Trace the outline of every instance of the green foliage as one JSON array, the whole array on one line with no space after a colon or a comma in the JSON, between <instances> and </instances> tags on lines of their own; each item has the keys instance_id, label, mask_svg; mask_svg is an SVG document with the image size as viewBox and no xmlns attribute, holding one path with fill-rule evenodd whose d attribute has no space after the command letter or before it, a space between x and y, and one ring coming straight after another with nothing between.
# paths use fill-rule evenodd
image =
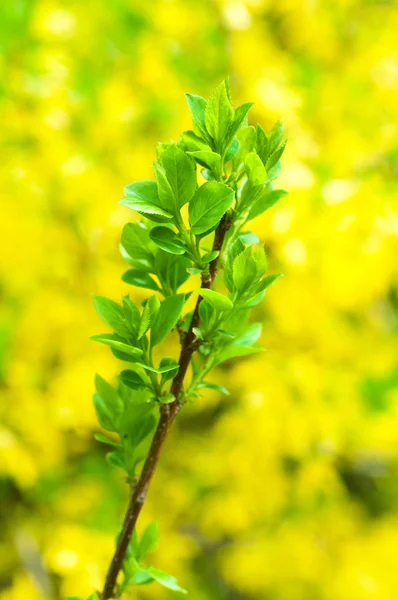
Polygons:
<instances>
[{"instance_id":1,"label":"green foliage","mask_svg":"<svg viewBox=\"0 0 398 600\"><path fill-rule=\"evenodd\" d=\"M134 529L123 564L123 580L118 589L118 596L132 586L152 583L156 581L168 589L186 594L186 590L180 587L175 577L163 571L152 566L143 565L142 560L155 550L158 544L159 536L159 525L156 521L152 521L145 529L140 539Z\"/></svg>"},{"instance_id":2,"label":"green foliage","mask_svg":"<svg viewBox=\"0 0 398 600\"><path fill-rule=\"evenodd\" d=\"M189 206L189 219L192 232L196 235L200 235L212 230L219 222L221 218L232 203L234 198L234 193L232 189L222 183L212 182L208 182L199 188Z\"/></svg>"},{"instance_id":3,"label":"green foliage","mask_svg":"<svg viewBox=\"0 0 398 600\"><path fill-rule=\"evenodd\" d=\"M256 128L247 125L247 115L253 103L244 103L235 110L231 101L228 82L224 80L216 89L208 102L199 96L187 94L187 102L193 118L193 131L185 131L177 143L159 144L154 165L155 180L130 183L125 188L121 204L141 215L141 220L126 224L122 232L121 253L130 267L121 277L126 284L151 290L152 294L138 308L126 294L120 303L102 296L94 296L97 313L112 330L108 333L92 336L92 340L107 345L118 359L129 364L121 370L115 387L98 375L95 379L94 405L100 426L110 435L97 434L96 439L112 448L106 457L109 463L125 470L129 481L134 481L147 454L150 440L164 404L198 398L206 388L227 395L228 389L206 380L209 370L225 361L262 351L256 344L262 332L259 323L248 323L250 309L262 299L266 290L280 275L268 275L266 255L255 233L242 231L243 226L279 201L287 192L274 189L273 182L280 170L280 159L285 147L282 122L278 122L268 136L259 124ZM174 577L152 566L144 566L141 561L158 545L159 525L153 521L139 538L134 530L123 565L124 578L118 589L118 596L134 585L156 582L171 590L184 592ZM189 348L192 374L175 398L170 389L181 366L173 356L163 356L156 365L153 358L153 349L167 341L176 328L182 341L188 333L195 341ZM227 293L211 289L215 272L213 260L224 268L224 282ZM185 303L193 292L200 322L191 324L192 313L184 314ZM212 234L220 226L214 239L222 232L222 244L212 247ZM202 168L202 175L207 181L198 187L196 171L197 165ZM191 292L178 292L191 276ZM198 290L195 276L201 274L202 285Z\"/></svg>"}]
</instances>

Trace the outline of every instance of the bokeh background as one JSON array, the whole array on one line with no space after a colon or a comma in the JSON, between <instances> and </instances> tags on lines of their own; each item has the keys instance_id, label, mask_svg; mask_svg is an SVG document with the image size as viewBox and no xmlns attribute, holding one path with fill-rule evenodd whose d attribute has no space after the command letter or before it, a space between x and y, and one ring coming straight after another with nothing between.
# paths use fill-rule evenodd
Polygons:
<instances>
[{"instance_id":1,"label":"bokeh background","mask_svg":"<svg viewBox=\"0 0 398 600\"><path fill-rule=\"evenodd\" d=\"M161 545L152 562L176 575L194 600L388 600L398 597L398 389L397 344L398 6L394 0L86 0L12 0L1 3L0 82L1 145L0 296L1 487L0 600L61 600L67 594L85 595L101 585L125 506L127 490L121 471L105 464L103 447L92 439L97 427L91 401L95 371L111 379L119 366L107 349L86 340L102 328L92 306L92 292L117 298L128 289L119 279L125 265L117 252L121 228L133 215L117 204L124 183L151 177L156 142L174 139L191 124L183 93L188 91L205 96L229 73L235 103L254 99L251 120L270 128L276 119L283 116L289 140L280 185L291 192L281 203L253 223L268 251L271 270L285 272L254 316L263 321L265 354L226 365L216 373L218 381L231 389L228 399L212 392L183 411L168 443L138 529L155 517L161 523ZM156 585L138 588L132 598L172 598L172 593Z\"/></svg>"}]
</instances>

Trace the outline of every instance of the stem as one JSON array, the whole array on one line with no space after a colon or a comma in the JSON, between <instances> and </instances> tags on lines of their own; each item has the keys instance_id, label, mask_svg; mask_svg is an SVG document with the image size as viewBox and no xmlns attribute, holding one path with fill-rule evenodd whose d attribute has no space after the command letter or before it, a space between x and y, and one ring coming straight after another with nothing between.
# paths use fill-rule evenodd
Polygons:
<instances>
[{"instance_id":1,"label":"stem","mask_svg":"<svg viewBox=\"0 0 398 600\"><path fill-rule=\"evenodd\" d=\"M109 568L103 590L101 594L101 600L107 600L113 596L118 575L121 570L131 536L144 503L149 486L157 465L162 448L172 423L182 406L181 397L185 377L192 355L197 348L197 340L192 328L198 326L200 318L199 313L199 307L203 297L199 296L194 311L189 328L182 343L179 360L179 370L172 383L170 392L174 395L175 400L171 403L160 406L160 417L150 448L137 484L132 489L130 500L125 517L121 534L118 540L116 549ZM225 236L231 224L230 218L225 214L216 229L213 244L213 251L221 251ZM218 257L209 263L208 273L202 275L202 287L207 289L211 287L217 274Z\"/></svg>"}]
</instances>

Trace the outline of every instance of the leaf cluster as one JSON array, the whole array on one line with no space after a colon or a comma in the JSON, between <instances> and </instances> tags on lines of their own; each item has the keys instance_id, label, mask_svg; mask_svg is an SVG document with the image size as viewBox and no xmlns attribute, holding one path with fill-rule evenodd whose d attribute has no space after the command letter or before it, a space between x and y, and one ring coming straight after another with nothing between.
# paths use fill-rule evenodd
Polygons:
<instances>
[{"instance_id":1,"label":"leaf cluster","mask_svg":"<svg viewBox=\"0 0 398 600\"><path fill-rule=\"evenodd\" d=\"M160 406L177 401L183 403L198 397L206 387L228 395L229 391L207 379L210 370L226 360L259 352L261 348L256 344L261 334L261 324L249 322L250 309L261 301L267 289L281 274L267 274L267 257L255 233L241 230L245 224L278 202L287 193L274 188L274 182L280 172L282 155L285 147L282 122L277 122L268 136L260 125L254 127L247 125L247 115L253 103L247 102L234 109L231 101L228 81L223 81L208 100L192 94L186 95L193 122L193 129L182 133L178 141L158 145L153 180L136 181L125 186L121 204L135 211L141 218L125 225L121 238L121 252L129 267L121 277L126 284L150 290L151 294L139 307L126 294L119 302L100 296L94 296L95 310L112 331L92 336L92 340L108 346L115 357L125 363L114 386L97 374L95 381L94 405L100 425L108 433L96 435L97 440L112 447L106 458L111 464L126 470L129 481L134 481L140 464L147 454L150 438L158 420ZM139 541L135 531L125 561L123 591L132 585L157 581L171 589L182 591L174 578L153 567L143 567L140 561L157 535L157 526L152 525ZM173 330L178 330L182 344L186 335L193 336L195 344L190 355L191 374L176 399L172 393L172 383L181 366L175 357L164 355L159 362L154 360L154 349L166 341ZM223 288L212 289L211 265L223 266ZM222 246L214 248L212 240L215 231L223 221L228 224ZM192 293L197 300L195 323L184 305ZM185 293L181 288L190 282L191 290ZM202 282L200 289L194 276L199 274ZM202 176L202 184L198 183L198 169Z\"/></svg>"}]
</instances>

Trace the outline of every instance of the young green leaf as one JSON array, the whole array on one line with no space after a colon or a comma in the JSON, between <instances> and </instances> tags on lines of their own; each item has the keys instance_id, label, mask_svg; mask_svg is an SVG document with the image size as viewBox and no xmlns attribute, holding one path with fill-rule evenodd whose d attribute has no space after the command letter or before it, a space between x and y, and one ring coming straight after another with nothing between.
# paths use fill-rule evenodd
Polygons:
<instances>
[{"instance_id":1,"label":"young green leaf","mask_svg":"<svg viewBox=\"0 0 398 600\"><path fill-rule=\"evenodd\" d=\"M196 169L194 161L175 144L171 144L162 154L160 158L160 163L163 168L170 186L172 190L176 205L176 209L180 208L190 200L194 194L197 186L196 175Z\"/></svg>"},{"instance_id":2,"label":"young green leaf","mask_svg":"<svg viewBox=\"0 0 398 600\"><path fill-rule=\"evenodd\" d=\"M232 140L242 126L246 124L247 120L247 116L250 109L253 106L254 102L246 102L238 107L234 112L234 117L232 122L227 133L227 138L228 142Z\"/></svg>"},{"instance_id":3,"label":"young green leaf","mask_svg":"<svg viewBox=\"0 0 398 600\"><path fill-rule=\"evenodd\" d=\"M236 154L233 159L233 171L238 172L243 165L247 154L253 151L255 147L256 134L253 126L248 126L244 127L237 132L236 136L239 143L239 148Z\"/></svg>"},{"instance_id":4,"label":"young green leaf","mask_svg":"<svg viewBox=\"0 0 398 600\"><path fill-rule=\"evenodd\" d=\"M155 259L155 271L164 289L170 294L176 293L179 287L188 279L189 275L187 269L191 264L190 260L184 256L171 254L162 250L159 250Z\"/></svg>"},{"instance_id":5,"label":"young green leaf","mask_svg":"<svg viewBox=\"0 0 398 600\"><path fill-rule=\"evenodd\" d=\"M210 251L201 256L201 260L203 263L207 263L211 262L216 259L219 255L219 251Z\"/></svg>"},{"instance_id":6,"label":"young green leaf","mask_svg":"<svg viewBox=\"0 0 398 600\"><path fill-rule=\"evenodd\" d=\"M143 533L139 543L139 550L137 560L142 560L148 553L153 552L156 548L158 543L159 537L159 523L156 521L152 521L146 528Z\"/></svg>"},{"instance_id":7,"label":"young green leaf","mask_svg":"<svg viewBox=\"0 0 398 600\"><path fill-rule=\"evenodd\" d=\"M192 116L194 125L195 133L197 133L203 137L207 140L208 138L205 121L205 116L207 103L205 99L197 95L187 93L185 96Z\"/></svg>"},{"instance_id":8,"label":"young green leaf","mask_svg":"<svg viewBox=\"0 0 398 600\"><path fill-rule=\"evenodd\" d=\"M221 174L221 158L220 154L210 151L195 151L187 153L194 158L201 166L206 167L212 171L219 178Z\"/></svg>"},{"instance_id":9,"label":"young green leaf","mask_svg":"<svg viewBox=\"0 0 398 600\"><path fill-rule=\"evenodd\" d=\"M233 265L236 258L241 253L245 250L245 246L240 238L237 238L229 248L228 251L224 269L224 278L225 284L230 292L234 289L233 275Z\"/></svg>"},{"instance_id":10,"label":"young green leaf","mask_svg":"<svg viewBox=\"0 0 398 600\"><path fill-rule=\"evenodd\" d=\"M126 466L125 459L122 453L117 451L113 451L106 454L106 460L111 466L115 466L120 468L124 470L126 469Z\"/></svg>"},{"instance_id":11,"label":"young green leaf","mask_svg":"<svg viewBox=\"0 0 398 600\"><path fill-rule=\"evenodd\" d=\"M122 445L121 444L116 442L101 434L96 433L95 435L94 433L94 438L98 441L104 444L106 444L116 448L121 449Z\"/></svg>"},{"instance_id":12,"label":"young green leaf","mask_svg":"<svg viewBox=\"0 0 398 600\"><path fill-rule=\"evenodd\" d=\"M170 332L175 326L180 316L185 300L185 295L183 294L176 295L167 297L161 304L155 321L151 327L151 342L152 346L159 344Z\"/></svg>"},{"instance_id":13,"label":"young green leaf","mask_svg":"<svg viewBox=\"0 0 398 600\"><path fill-rule=\"evenodd\" d=\"M218 311L228 311L232 309L233 305L232 301L227 297L215 291L204 288L199 289L199 295L203 297L205 301L209 303L214 308Z\"/></svg>"},{"instance_id":14,"label":"young green leaf","mask_svg":"<svg viewBox=\"0 0 398 600\"><path fill-rule=\"evenodd\" d=\"M159 226L152 229L150 233L150 237L153 242L159 247L165 251L172 254L181 255L185 253L186 249L184 245L177 235L174 231L166 227Z\"/></svg>"},{"instance_id":15,"label":"young green leaf","mask_svg":"<svg viewBox=\"0 0 398 600\"><path fill-rule=\"evenodd\" d=\"M115 422L115 416L107 405L105 401L100 397L98 393L94 393L93 398L93 402L97 417L100 424L105 430L112 432L117 432L118 428Z\"/></svg>"},{"instance_id":16,"label":"young green leaf","mask_svg":"<svg viewBox=\"0 0 398 600\"><path fill-rule=\"evenodd\" d=\"M236 290L241 293L247 291L256 281L256 263L253 257L252 247L248 247L240 254L235 258L233 265L233 280Z\"/></svg>"},{"instance_id":17,"label":"young green leaf","mask_svg":"<svg viewBox=\"0 0 398 600\"><path fill-rule=\"evenodd\" d=\"M128 284L156 291L160 291L159 287L155 280L146 272L135 269L128 269L122 276L122 281Z\"/></svg>"},{"instance_id":18,"label":"young green leaf","mask_svg":"<svg viewBox=\"0 0 398 600\"><path fill-rule=\"evenodd\" d=\"M141 339L144 334L149 330L151 321L153 322L155 319L160 306L160 302L156 295L152 295L145 304L141 318L138 331L138 339Z\"/></svg>"},{"instance_id":19,"label":"young green leaf","mask_svg":"<svg viewBox=\"0 0 398 600\"><path fill-rule=\"evenodd\" d=\"M197 389L205 389L203 388L211 389L215 391L217 391L225 395L230 395L230 392L225 387L218 384L213 383L209 382L202 382L198 384Z\"/></svg>"},{"instance_id":20,"label":"young green leaf","mask_svg":"<svg viewBox=\"0 0 398 600\"><path fill-rule=\"evenodd\" d=\"M286 146L287 140L285 140L268 158L265 165L267 170L269 170L273 168L277 163L281 157L284 151Z\"/></svg>"},{"instance_id":21,"label":"young green leaf","mask_svg":"<svg viewBox=\"0 0 398 600\"><path fill-rule=\"evenodd\" d=\"M173 217L169 212L162 207L161 200L158 194L158 189L155 181L145 180L126 185L124 189L124 196L119 203L150 218L153 216L161 217L165 221L169 220Z\"/></svg>"},{"instance_id":22,"label":"young green leaf","mask_svg":"<svg viewBox=\"0 0 398 600\"><path fill-rule=\"evenodd\" d=\"M250 209L246 221L248 221L263 213L269 208L275 205L282 198L288 194L285 190L269 190L266 185L264 189L256 199L254 203Z\"/></svg>"},{"instance_id":23,"label":"young green leaf","mask_svg":"<svg viewBox=\"0 0 398 600\"><path fill-rule=\"evenodd\" d=\"M228 162L233 159L239 150L240 145L239 140L235 137L229 146L225 154L224 162Z\"/></svg>"},{"instance_id":24,"label":"young green leaf","mask_svg":"<svg viewBox=\"0 0 398 600\"><path fill-rule=\"evenodd\" d=\"M205 112L205 117L206 129L215 141L217 149L223 151L228 140L225 139L228 131L234 119L234 111L228 93L226 82L222 81L217 87L208 101Z\"/></svg>"},{"instance_id":25,"label":"young green leaf","mask_svg":"<svg viewBox=\"0 0 398 600\"><path fill-rule=\"evenodd\" d=\"M154 567L148 567L146 570L156 581L168 589L186 594L187 592L186 590L180 587L175 577L168 574Z\"/></svg>"},{"instance_id":26,"label":"young green leaf","mask_svg":"<svg viewBox=\"0 0 398 600\"><path fill-rule=\"evenodd\" d=\"M138 309L127 294L122 297L123 308L124 314L129 327L134 333L135 338L137 333L140 320L140 313Z\"/></svg>"},{"instance_id":27,"label":"young green leaf","mask_svg":"<svg viewBox=\"0 0 398 600\"><path fill-rule=\"evenodd\" d=\"M189 130L182 133L182 145L184 149L188 152L201 151L211 151L211 148L206 142L203 138L197 135L192 131Z\"/></svg>"},{"instance_id":28,"label":"young green leaf","mask_svg":"<svg viewBox=\"0 0 398 600\"><path fill-rule=\"evenodd\" d=\"M239 357L246 356L257 353L263 351L262 347L241 346L234 346L232 345L219 352L216 356L214 365L217 365L225 361L230 359Z\"/></svg>"},{"instance_id":29,"label":"young green leaf","mask_svg":"<svg viewBox=\"0 0 398 600\"><path fill-rule=\"evenodd\" d=\"M284 126L282 120L278 120L275 124L269 136L268 153L270 156L280 144L282 140L284 130Z\"/></svg>"},{"instance_id":30,"label":"young green leaf","mask_svg":"<svg viewBox=\"0 0 398 600\"><path fill-rule=\"evenodd\" d=\"M259 156L256 153L252 152L247 155L245 161L245 168L247 176L249 180L253 186L258 186L264 183L266 176L266 171L262 162Z\"/></svg>"},{"instance_id":31,"label":"young green leaf","mask_svg":"<svg viewBox=\"0 0 398 600\"><path fill-rule=\"evenodd\" d=\"M262 323L252 323L245 328L242 333L233 340L231 344L233 346L251 346L257 342L261 335L262 329Z\"/></svg>"},{"instance_id":32,"label":"young green leaf","mask_svg":"<svg viewBox=\"0 0 398 600\"><path fill-rule=\"evenodd\" d=\"M143 223L137 222L126 224L123 229L121 239L121 248L123 256L132 267L138 270L150 272L154 273L154 259L157 249L156 245L150 240L149 231Z\"/></svg>"},{"instance_id":33,"label":"young green leaf","mask_svg":"<svg viewBox=\"0 0 398 600\"><path fill-rule=\"evenodd\" d=\"M131 346L124 342L121 342L118 337L111 334L98 334L100 335L95 335L88 338L92 341L95 341L109 346L110 347L120 351L130 356L135 359L138 359L143 353L141 349Z\"/></svg>"},{"instance_id":34,"label":"young green leaf","mask_svg":"<svg viewBox=\"0 0 398 600\"><path fill-rule=\"evenodd\" d=\"M110 299L98 295L94 295L94 303L96 311L103 320L106 323L119 335L123 337L128 337L131 332L130 331L122 306Z\"/></svg>"},{"instance_id":35,"label":"young green leaf","mask_svg":"<svg viewBox=\"0 0 398 600\"><path fill-rule=\"evenodd\" d=\"M135 363L141 367L145 370L162 375L166 373L178 370L178 366L177 364L177 369L175 364L164 364L162 367L161 364L158 368L150 366L146 364L139 362Z\"/></svg>"},{"instance_id":36,"label":"young green leaf","mask_svg":"<svg viewBox=\"0 0 398 600\"><path fill-rule=\"evenodd\" d=\"M223 215L233 202L234 196L233 190L224 184L215 182L207 182L198 189L189 205L189 219L192 231L196 235L202 234L209 230L217 224Z\"/></svg>"},{"instance_id":37,"label":"young green leaf","mask_svg":"<svg viewBox=\"0 0 398 600\"><path fill-rule=\"evenodd\" d=\"M264 165L266 161L269 153L269 142L268 137L261 125L257 124L255 132L256 148L257 152L261 159Z\"/></svg>"},{"instance_id":38,"label":"young green leaf","mask_svg":"<svg viewBox=\"0 0 398 600\"><path fill-rule=\"evenodd\" d=\"M147 382L136 372L132 370L123 370L120 374L120 379L122 383L131 389L136 390L144 388L148 386Z\"/></svg>"},{"instance_id":39,"label":"young green leaf","mask_svg":"<svg viewBox=\"0 0 398 600\"><path fill-rule=\"evenodd\" d=\"M174 377L177 373L179 369L179 365L174 358L170 357L165 357L160 360L159 369L167 368L167 371L163 371L161 379L160 386L162 388L166 382Z\"/></svg>"},{"instance_id":40,"label":"young green leaf","mask_svg":"<svg viewBox=\"0 0 398 600\"><path fill-rule=\"evenodd\" d=\"M103 400L110 410L114 413L121 413L123 410L123 403L119 397L116 389L98 374L95 374L95 387L98 394Z\"/></svg>"}]
</instances>

